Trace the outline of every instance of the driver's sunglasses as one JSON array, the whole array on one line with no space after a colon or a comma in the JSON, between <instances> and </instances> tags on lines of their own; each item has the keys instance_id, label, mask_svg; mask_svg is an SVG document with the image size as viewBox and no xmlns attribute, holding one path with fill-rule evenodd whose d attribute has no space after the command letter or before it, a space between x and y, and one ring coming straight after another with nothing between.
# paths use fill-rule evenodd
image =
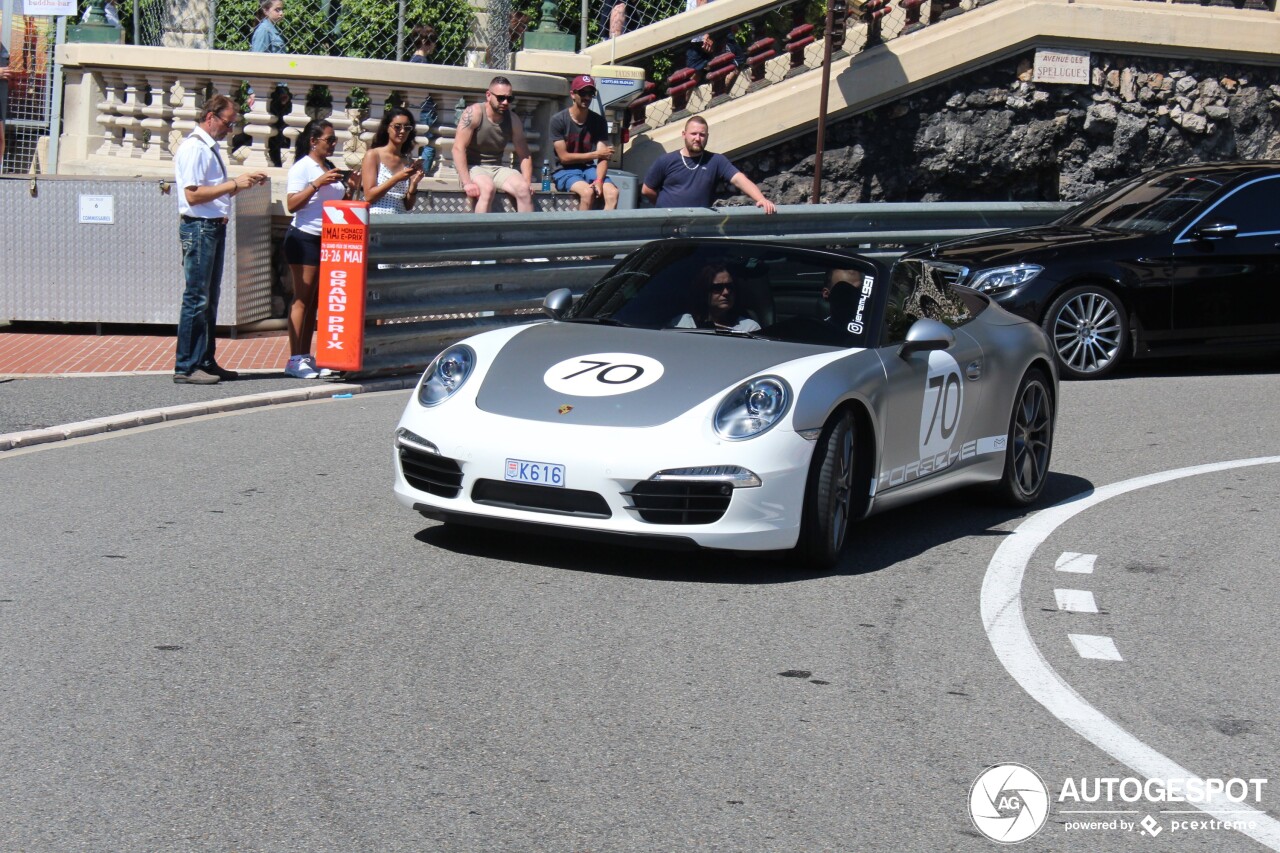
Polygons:
<instances>
[{"instance_id":1,"label":"driver's sunglasses","mask_svg":"<svg viewBox=\"0 0 1280 853\"><path fill-rule=\"evenodd\" d=\"M488 93L498 101L502 103L510 102L514 99L514 95L500 95L492 93Z\"/></svg>"},{"instance_id":2,"label":"driver's sunglasses","mask_svg":"<svg viewBox=\"0 0 1280 853\"><path fill-rule=\"evenodd\" d=\"M596 90L592 89L583 89L575 93L580 96L587 99L593 99L597 94Z\"/></svg>"}]
</instances>

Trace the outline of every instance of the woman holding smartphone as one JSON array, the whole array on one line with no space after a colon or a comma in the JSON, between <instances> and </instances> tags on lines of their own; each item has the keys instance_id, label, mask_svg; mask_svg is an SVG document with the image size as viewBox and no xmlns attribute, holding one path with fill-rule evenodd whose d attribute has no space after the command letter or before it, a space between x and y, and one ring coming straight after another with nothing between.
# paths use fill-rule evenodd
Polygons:
<instances>
[{"instance_id":1,"label":"woman holding smartphone","mask_svg":"<svg viewBox=\"0 0 1280 853\"><path fill-rule=\"evenodd\" d=\"M415 123L412 114L401 106L387 109L362 164L362 183L365 201L369 202L371 214L406 213L413 208L418 185L424 174L421 160L412 157Z\"/></svg>"},{"instance_id":2,"label":"woman holding smartphone","mask_svg":"<svg viewBox=\"0 0 1280 853\"><path fill-rule=\"evenodd\" d=\"M323 205L325 201L345 198L343 175L329 159L336 145L336 135L332 124L324 120L314 120L307 124L297 138L294 164L288 172L286 206L294 218L283 243L293 285L293 299L288 316L288 335L291 354L285 369L287 375L299 378L314 378L320 374L309 351L316 321Z\"/></svg>"}]
</instances>

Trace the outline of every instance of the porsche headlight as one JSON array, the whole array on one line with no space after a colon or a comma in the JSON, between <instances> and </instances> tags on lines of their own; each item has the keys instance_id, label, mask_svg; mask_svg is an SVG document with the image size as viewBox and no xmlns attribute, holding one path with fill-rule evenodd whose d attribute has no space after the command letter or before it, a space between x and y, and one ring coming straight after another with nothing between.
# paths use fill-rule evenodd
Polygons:
<instances>
[{"instance_id":1,"label":"porsche headlight","mask_svg":"<svg viewBox=\"0 0 1280 853\"><path fill-rule=\"evenodd\" d=\"M970 287L984 293L995 293L1017 287L1032 280L1043 270L1042 266L1031 264L1020 264L979 271L975 275Z\"/></svg>"},{"instance_id":2,"label":"porsche headlight","mask_svg":"<svg viewBox=\"0 0 1280 853\"><path fill-rule=\"evenodd\" d=\"M459 344L449 347L438 355L427 368L418 395L419 403L428 407L436 405L448 399L464 384L473 371L476 361L476 355L469 346Z\"/></svg>"},{"instance_id":3,"label":"porsche headlight","mask_svg":"<svg viewBox=\"0 0 1280 853\"><path fill-rule=\"evenodd\" d=\"M785 381L777 377L765 376L755 378L737 387L724 398L715 412L714 427L717 434L726 440L739 440L753 437L770 429L787 413L791 400L791 392Z\"/></svg>"}]
</instances>

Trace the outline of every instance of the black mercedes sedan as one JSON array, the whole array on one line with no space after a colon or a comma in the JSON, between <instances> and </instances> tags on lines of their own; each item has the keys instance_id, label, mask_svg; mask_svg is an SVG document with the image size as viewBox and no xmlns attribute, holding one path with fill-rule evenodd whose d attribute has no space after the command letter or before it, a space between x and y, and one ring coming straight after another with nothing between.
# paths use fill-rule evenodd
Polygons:
<instances>
[{"instance_id":1,"label":"black mercedes sedan","mask_svg":"<svg viewBox=\"0 0 1280 853\"><path fill-rule=\"evenodd\" d=\"M1051 338L1062 377L1079 379L1104 377L1126 357L1193 354L1280 345L1280 160L1195 164L1153 171L1108 190L1047 225L992 233L930 246L904 256L928 264L951 281L987 294L1005 309L1039 323Z\"/></svg>"}]
</instances>

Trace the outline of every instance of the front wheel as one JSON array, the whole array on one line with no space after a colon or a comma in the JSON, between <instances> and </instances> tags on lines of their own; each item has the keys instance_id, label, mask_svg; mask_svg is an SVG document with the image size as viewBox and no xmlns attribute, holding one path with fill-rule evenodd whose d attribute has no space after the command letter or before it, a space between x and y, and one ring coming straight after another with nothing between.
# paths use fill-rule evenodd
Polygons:
<instances>
[{"instance_id":1,"label":"front wheel","mask_svg":"<svg viewBox=\"0 0 1280 853\"><path fill-rule=\"evenodd\" d=\"M819 437L806 486L799 541L796 550L802 561L810 567L825 570L835 566L843 549L850 520L854 474L855 425L852 415L847 410L830 422Z\"/></svg>"},{"instance_id":2,"label":"front wheel","mask_svg":"<svg viewBox=\"0 0 1280 853\"><path fill-rule=\"evenodd\" d=\"M1032 369L1024 376L1015 397L1006 444L1004 473L995 490L1001 501L1014 506L1025 506L1034 502L1040 497L1048 477L1054 426L1053 402L1048 378L1039 370Z\"/></svg>"},{"instance_id":3,"label":"front wheel","mask_svg":"<svg viewBox=\"0 0 1280 853\"><path fill-rule=\"evenodd\" d=\"M1122 359L1128 336L1127 320L1124 308L1113 292L1101 286L1087 285L1068 289L1054 301L1045 316L1042 326L1052 341L1060 373L1064 378L1077 379L1099 378L1111 372Z\"/></svg>"}]
</instances>

